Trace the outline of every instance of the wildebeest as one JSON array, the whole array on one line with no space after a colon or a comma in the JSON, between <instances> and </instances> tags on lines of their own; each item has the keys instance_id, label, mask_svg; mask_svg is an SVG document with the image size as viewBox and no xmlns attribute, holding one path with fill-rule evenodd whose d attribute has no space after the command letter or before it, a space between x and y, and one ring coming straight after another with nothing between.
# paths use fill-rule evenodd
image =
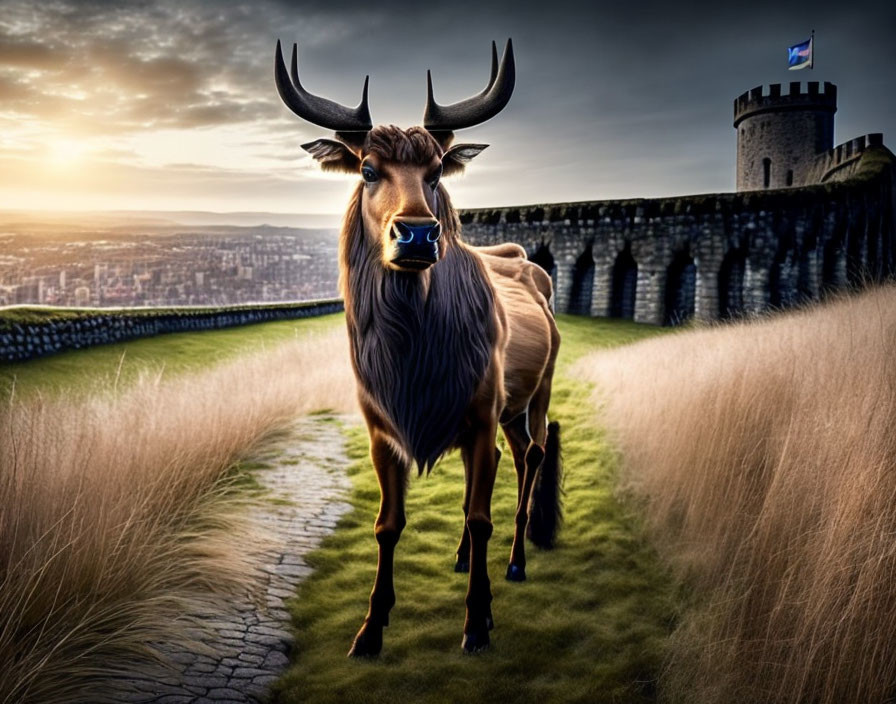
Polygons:
<instances>
[{"instance_id":1,"label":"wildebeest","mask_svg":"<svg viewBox=\"0 0 896 704\"><path fill-rule=\"evenodd\" d=\"M454 130L478 124L496 115L509 102L516 78L512 46L509 40L499 66L494 42L490 81L479 95L447 106L435 103L430 75L423 127L372 126L365 82L361 104L352 109L307 92L300 82L295 44L288 74L278 41L275 57L275 81L282 100L301 118L334 131L336 139L321 139L302 145L326 170L347 172L361 177L348 206L340 237L340 283L361 410L368 426L371 456L381 488L381 504L374 528L380 555L368 613L348 654L355 656L379 654L394 599L393 554L406 520L404 504L408 471L413 464L428 470L448 449L459 448L465 468L464 527L454 570L470 573L462 647L469 652L487 647L493 622L486 553L492 530L490 505L500 451L496 447L496 430L500 423L513 456L518 479L518 507L507 579L525 580L525 534L537 545L551 548L559 515L559 424L546 422L552 381L560 340L551 309L552 283L547 273L526 259L524 248L511 243L474 249L462 240L460 222L440 178L457 173L488 145L452 144Z\"/></svg>"}]
</instances>

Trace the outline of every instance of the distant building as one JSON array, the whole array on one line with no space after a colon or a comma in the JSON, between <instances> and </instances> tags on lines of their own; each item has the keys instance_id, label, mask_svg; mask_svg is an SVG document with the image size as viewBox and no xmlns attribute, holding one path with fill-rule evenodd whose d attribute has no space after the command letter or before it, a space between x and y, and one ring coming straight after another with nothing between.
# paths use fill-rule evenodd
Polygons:
<instances>
[{"instance_id":1,"label":"distant building","mask_svg":"<svg viewBox=\"0 0 896 704\"><path fill-rule=\"evenodd\" d=\"M75 297L74 304L79 307L84 307L90 305L91 295L90 289L86 286L80 286L75 289Z\"/></svg>"},{"instance_id":2,"label":"distant building","mask_svg":"<svg viewBox=\"0 0 896 704\"><path fill-rule=\"evenodd\" d=\"M290 301L332 297L337 294L336 239L332 230L285 229L263 226L172 235L169 229L129 234L124 232L113 241L89 239L73 243L65 235L44 237L40 248L32 248L27 231L6 236L0 261L0 287L7 291L6 303L40 303L38 278L43 278L45 303L56 305L76 305L75 290L86 286L90 296L81 295L81 305L139 305L160 306L186 304L225 305L270 300Z\"/></svg>"},{"instance_id":3,"label":"distant building","mask_svg":"<svg viewBox=\"0 0 896 704\"><path fill-rule=\"evenodd\" d=\"M15 289L15 293L16 303L20 303L39 302L42 291L40 286L38 277L30 276L24 278L20 284Z\"/></svg>"}]
</instances>

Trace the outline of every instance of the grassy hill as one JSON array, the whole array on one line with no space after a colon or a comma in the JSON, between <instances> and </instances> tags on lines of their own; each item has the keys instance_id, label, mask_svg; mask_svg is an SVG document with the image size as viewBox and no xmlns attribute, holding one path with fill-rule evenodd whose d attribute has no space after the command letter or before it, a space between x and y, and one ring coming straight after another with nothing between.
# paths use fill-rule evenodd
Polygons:
<instances>
[{"instance_id":1,"label":"grassy hill","mask_svg":"<svg viewBox=\"0 0 896 704\"><path fill-rule=\"evenodd\" d=\"M566 521L557 550L530 557L530 582L512 585L503 581L512 521L516 477L506 460L502 462L495 504L496 531L490 552L497 624L492 651L475 659L460 657L464 578L451 570L461 523L462 470L457 456L448 456L429 479L411 482L408 528L400 544L397 573L399 600L383 657L372 663L347 662L343 656L363 615L376 558L371 526L379 497L375 477L366 457L366 433L360 428L350 429L354 510L310 562L317 568L296 599L297 661L279 687L283 701L451 700L470 694L528 700L599 701L651 701L676 607L672 582L644 537L638 516L614 497L615 458L588 410L587 388L568 375L569 364L587 351L662 333L659 328L565 316L559 321L564 340L552 414L563 422L566 466ZM70 611L56 609L50 634L58 639L69 621L84 618L79 602L111 608L132 639L147 631L147 613L155 623L173 623L144 608L162 589L178 595L186 587L176 576L210 568L214 575L229 563L217 552L212 566L181 554L184 526L195 526L190 517L235 511L219 487L240 449L260 441L301 388L314 383L294 412L325 406L328 398L351 396L342 388L353 384L345 355L340 315L207 332L176 334L67 353L45 359L0 367L0 383L7 398L14 382L20 408L40 409L35 417L17 426L24 437L14 451L34 454L25 474L33 481L29 502L50 495L41 510L28 512L28 521L91 532L91 506L80 506L75 516L59 515L75 478L97 488L96 502L119 507L101 522L102 530L136 547L123 562L99 545L88 555L62 553ZM47 589L39 561L24 566L19 561L18 580L8 587L40 595ZM66 659L75 655L64 648L40 670L43 681L65 695ZM18 648L41 652L35 644L0 640L0 665L9 664L7 678L16 673ZM112 466L86 455L84 435L97 437L86 445L110 448ZM142 509L158 505L152 534L140 533ZM49 457L40 435L65 444ZM62 455L64 480L47 480ZM237 533L225 538L232 551L245 550ZM128 476L119 495L109 473ZM91 634L82 630L71 642L83 649ZM54 547L52 541L28 552L29 560ZM24 505L20 496L2 496L4 505ZM105 582L111 577L130 588L123 593ZM85 559L103 561L104 569L95 571ZM0 525L0 534L10 534L15 525ZM165 570L156 561L165 554ZM243 428L253 418L255 430Z\"/></svg>"}]
</instances>

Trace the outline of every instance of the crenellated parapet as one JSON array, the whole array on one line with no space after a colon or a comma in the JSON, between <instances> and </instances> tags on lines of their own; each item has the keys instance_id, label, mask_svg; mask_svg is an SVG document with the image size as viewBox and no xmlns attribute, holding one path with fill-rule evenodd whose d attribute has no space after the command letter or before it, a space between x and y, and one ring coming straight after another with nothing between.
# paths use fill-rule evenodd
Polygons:
<instances>
[{"instance_id":1,"label":"crenellated parapet","mask_svg":"<svg viewBox=\"0 0 896 704\"><path fill-rule=\"evenodd\" d=\"M807 82L806 90L802 90L802 82L790 82L785 92L780 84L770 84L766 92L761 85L743 93L734 100L734 125L735 129L744 119L765 113L774 112L816 110L834 113L837 108L837 86L829 82L820 83L816 81Z\"/></svg>"},{"instance_id":2,"label":"crenellated parapet","mask_svg":"<svg viewBox=\"0 0 896 704\"><path fill-rule=\"evenodd\" d=\"M830 83L809 82L805 90L800 82L792 82L786 92L780 84L771 84L766 92L761 85L743 94L734 100L734 127L737 133L737 190L754 190L805 186L818 181L815 174L815 157L833 148L834 114L837 108L837 87Z\"/></svg>"},{"instance_id":3,"label":"crenellated parapet","mask_svg":"<svg viewBox=\"0 0 896 704\"><path fill-rule=\"evenodd\" d=\"M867 147L883 147L883 135L879 133L872 133L852 139L816 156L815 169L813 175L813 180L818 183L834 180L841 180L851 177L855 172L861 157Z\"/></svg>"}]
</instances>

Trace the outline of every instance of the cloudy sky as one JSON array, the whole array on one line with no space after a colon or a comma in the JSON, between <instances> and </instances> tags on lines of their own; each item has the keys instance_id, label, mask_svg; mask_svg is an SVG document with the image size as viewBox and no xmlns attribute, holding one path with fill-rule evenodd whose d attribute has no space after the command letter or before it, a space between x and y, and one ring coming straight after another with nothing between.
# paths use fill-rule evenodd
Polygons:
<instances>
[{"instance_id":1,"label":"cloudy sky","mask_svg":"<svg viewBox=\"0 0 896 704\"><path fill-rule=\"evenodd\" d=\"M517 89L507 109L492 121L458 134L460 140L491 143L466 175L449 185L457 205L467 207L733 190L735 133L732 127L732 98L755 85L794 80L830 80L840 87L835 141L880 131L891 149L896 143L896 2L881 0L842 2L655 2L571 3L561 0L538 3L317 1L200 2L196 0L120 2L0 0L0 209L72 210L141 209L334 213L343 209L350 177L321 174L298 145L327 133L294 117L278 100L271 73L275 40L299 41L301 70L306 88L349 105L357 104L364 75L371 74L370 101L374 121L408 126L420 122L425 94L425 70L432 67L438 102L452 102L479 91L489 75L489 41L513 37L517 60ZM816 29L816 69L787 72L785 47L806 38Z\"/></svg>"}]
</instances>

